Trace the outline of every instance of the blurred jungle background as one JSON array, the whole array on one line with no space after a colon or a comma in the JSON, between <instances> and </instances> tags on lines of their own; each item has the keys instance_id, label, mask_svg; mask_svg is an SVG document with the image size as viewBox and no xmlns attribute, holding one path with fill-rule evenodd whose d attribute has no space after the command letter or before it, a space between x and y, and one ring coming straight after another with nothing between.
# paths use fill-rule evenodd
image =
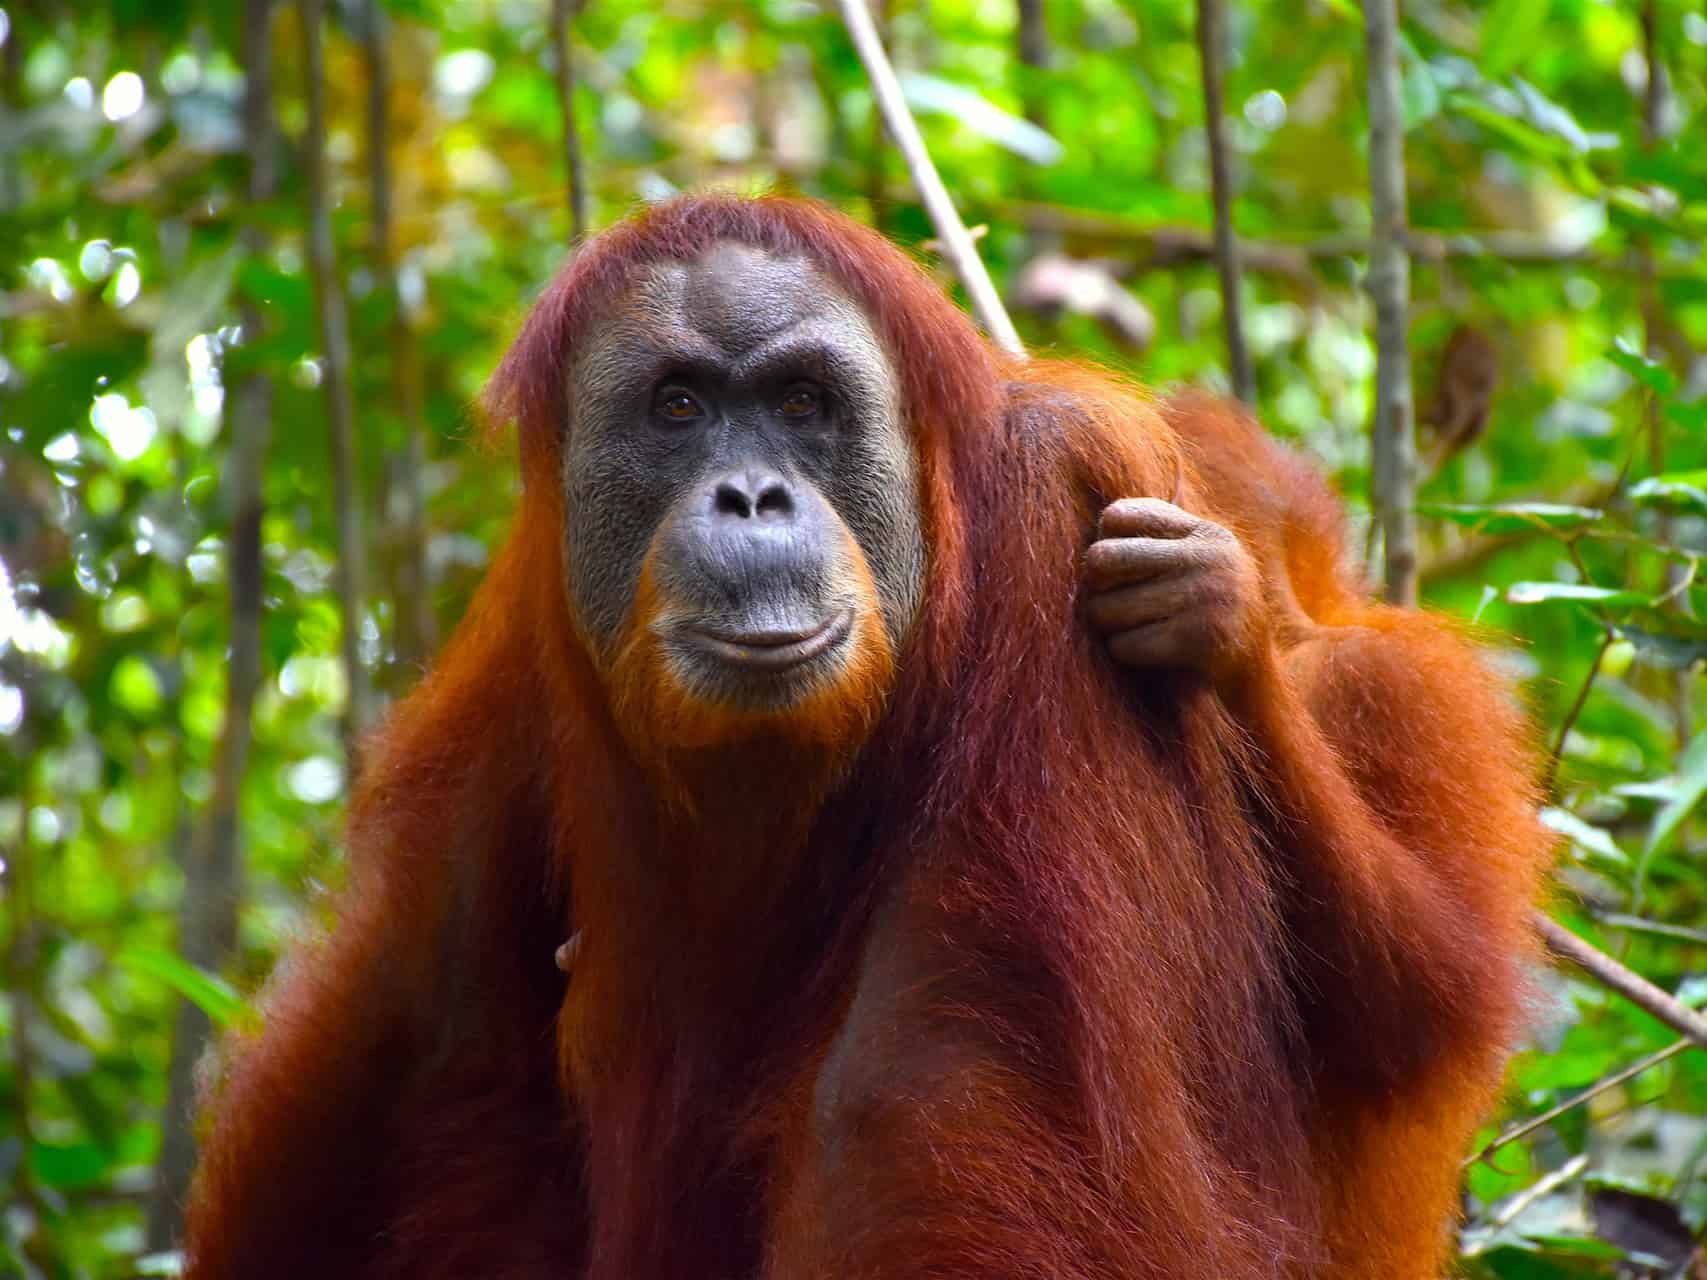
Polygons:
<instances>
[{"instance_id":1,"label":"blurred jungle background","mask_svg":"<svg viewBox=\"0 0 1707 1280\"><path fill-rule=\"evenodd\" d=\"M806 0L0 0L0 1067L0 1276L167 1275L190 1147L194 1067L210 1032L253 1020L252 993L341 876L339 829L352 738L416 681L479 578L516 495L511 466L477 449L473 401L523 311L575 240L647 200L716 183L823 197L912 246L952 284L835 7ZM1368 531L1377 361L1412 362L1420 460L1387 537L1410 540L1423 602L1486 625L1539 722L1550 823L1561 835L1556 918L1689 1006L1707 1002L1707 635L1698 570L1707 542L1707 10L1695 0L1412 0L1397 26L1396 95L1411 227L1405 340L1379 351L1368 267L1383 238L1372 208L1365 12L1350 0L875 0L908 100L1027 344L1088 355L1155 383L1196 382L1238 393L1326 464L1348 495L1380 581L1382 540ZM1463 1268L1475 1277L1707 1276L1707 1051L1578 970L1559 968L1498 1116L1465 1154ZM1209 121L1218 122L1240 272L1217 260ZM1205 52L1221 103L1206 113Z\"/></svg>"}]
</instances>

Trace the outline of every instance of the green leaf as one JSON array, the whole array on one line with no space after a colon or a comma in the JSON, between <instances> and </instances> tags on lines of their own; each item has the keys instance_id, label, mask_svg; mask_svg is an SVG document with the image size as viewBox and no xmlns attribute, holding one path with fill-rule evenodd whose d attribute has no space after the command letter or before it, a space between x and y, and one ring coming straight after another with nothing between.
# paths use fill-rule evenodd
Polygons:
<instances>
[{"instance_id":1,"label":"green leaf","mask_svg":"<svg viewBox=\"0 0 1707 1280\"><path fill-rule=\"evenodd\" d=\"M145 401L161 416L174 423L189 405L185 345L198 334L216 328L229 298L242 256L241 246L233 245L195 265L170 286L163 301L160 316L150 336L150 365L141 378Z\"/></svg>"},{"instance_id":2,"label":"green leaf","mask_svg":"<svg viewBox=\"0 0 1707 1280\"><path fill-rule=\"evenodd\" d=\"M1566 810L1556 807L1548 807L1541 810L1539 817L1543 824L1566 838L1574 848L1587 855L1584 860L1591 863L1595 862L1621 869L1629 867L1629 857L1608 832L1592 825Z\"/></svg>"},{"instance_id":3,"label":"green leaf","mask_svg":"<svg viewBox=\"0 0 1707 1280\"><path fill-rule=\"evenodd\" d=\"M37 1142L30 1152L30 1167L35 1177L44 1185L63 1191L86 1189L100 1185L112 1165L112 1155L97 1144L54 1145Z\"/></svg>"},{"instance_id":4,"label":"green leaf","mask_svg":"<svg viewBox=\"0 0 1707 1280\"><path fill-rule=\"evenodd\" d=\"M1631 500L1641 505L1660 507L1670 510L1707 516L1707 469L1669 473L1645 478L1631 487L1629 494Z\"/></svg>"},{"instance_id":5,"label":"green leaf","mask_svg":"<svg viewBox=\"0 0 1707 1280\"><path fill-rule=\"evenodd\" d=\"M1561 504L1533 502L1483 505L1473 504L1437 504L1420 506L1417 511L1423 515L1443 519L1478 532L1493 534L1520 533L1538 529L1556 532L1574 531L1599 521L1603 513L1597 509Z\"/></svg>"},{"instance_id":6,"label":"green leaf","mask_svg":"<svg viewBox=\"0 0 1707 1280\"><path fill-rule=\"evenodd\" d=\"M1671 402L1665 406L1664 415L1669 421L1691 432L1707 433L1707 398L1689 403Z\"/></svg>"},{"instance_id":7,"label":"green leaf","mask_svg":"<svg viewBox=\"0 0 1707 1280\"><path fill-rule=\"evenodd\" d=\"M1588 604L1610 609L1627 609L1650 605L1652 601L1648 595L1640 592L1567 583L1525 581L1513 584L1506 592L1506 602L1516 605L1527 605L1554 602L1564 602Z\"/></svg>"},{"instance_id":8,"label":"green leaf","mask_svg":"<svg viewBox=\"0 0 1707 1280\"><path fill-rule=\"evenodd\" d=\"M1625 339L1621 337L1616 339L1614 348L1607 353L1608 358L1650 391L1661 397L1669 397L1677 390L1677 380L1674 374L1662 364L1649 358Z\"/></svg>"},{"instance_id":9,"label":"green leaf","mask_svg":"<svg viewBox=\"0 0 1707 1280\"><path fill-rule=\"evenodd\" d=\"M141 719L146 719L157 713L163 703L163 694L157 673L145 659L135 654L129 654L119 660L113 670L109 687L109 693L113 703Z\"/></svg>"},{"instance_id":10,"label":"green leaf","mask_svg":"<svg viewBox=\"0 0 1707 1280\"><path fill-rule=\"evenodd\" d=\"M1532 1233L1524 1232L1525 1239L1553 1254L1599 1260L1616 1261L1626 1259L1625 1251L1612 1244L1594 1238L1553 1233Z\"/></svg>"},{"instance_id":11,"label":"green leaf","mask_svg":"<svg viewBox=\"0 0 1707 1280\"><path fill-rule=\"evenodd\" d=\"M1656 632L1631 625L1622 625L1616 628L1618 636L1633 646L1636 658L1647 665L1666 670L1682 671L1694 668L1698 663L1707 662L1707 629L1699 629L1695 635L1674 631Z\"/></svg>"},{"instance_id":12,"label":"green leaf","mask_svg":"<svg viewBox=\"0 0 1707 1280\"><path fill-rule=\"evenodd\" d=\"M1537 128L1529 123L1497 110L1469 93L1455 92L1447 100L1454 111L1475 121L1531 155L1548 159L1561 160L1574 156L1577 152L1570 144Z\"/></svg>"},{"instance_id":13,"label":"green leaf","mask_svg":"<svg viewBox=\"0 0 1707 1280\"><path fill-rule=\"evenodd\" d=\"M173 952L157 948L131 948L119 954L116 959L121 966L163 982L200 1009L218 1026L253 1030L260 1025L259 1013L225 981L200 969Z\"/></svg>"},{"instance_id":14,"label":"green leaf","mask_svg":"<svg viewBox=\"0 0 1707 1280\"><path fill-rule=\"evenodd\" d=\"M948 115L968 129L1040 166L1055 165L1065 154L1065 149L1058 140L1036 125L997 106L976 90L932 75L904 71L899 77L907 103L915 109Z\"/></svg>"},{"instance_id":15,"label":"green leaf","mask_svg":"<svg viewBox=\"0 0 1707 1280\"><path fill-rule=\"evenodd\" d=\"M1690 814L1707 791L1707 729L1695 736L1680 756L1671 781L1671 796L1655 815L1644 848L1644 858L1665 843Z\"/></svg>"},{"instance_id":16,"label":"green leaf","mask_svg":"<svg viewBox=\"0 0 1707 1280\"><path fill-rule=\"evenodd\" d=\"M1407 132L1439 115L1442 105L1442 95L1440 87L1427 60L1421 57L1408 39L1401 38L1401 100L1403 127Z\"/></svg>"},{"instance_id":17,"label":"green leaf","mask_svg":"<svg viewBox=\"0 0 1707 1280\"><path fill-rule=\"evenodd\" d=\"M1481 21L1481 69L1488 77L1497 78L1515 68L1531 56L1550 7L1550 0L1496 0Z\"/></svg>"}]
</instances>

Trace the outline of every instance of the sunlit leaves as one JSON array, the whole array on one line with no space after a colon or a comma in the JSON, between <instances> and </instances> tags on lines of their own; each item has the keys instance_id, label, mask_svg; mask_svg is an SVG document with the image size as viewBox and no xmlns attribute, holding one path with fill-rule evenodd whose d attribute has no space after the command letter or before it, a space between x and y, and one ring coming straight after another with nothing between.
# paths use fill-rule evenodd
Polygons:
<instances>
[{"instance_id":1,"label":"sunlit leaves","mask_svg":"<svg viewBox=\"0 0 1707 1280\"><path fill-rule=\"evenodd\" d=\"M1675 375L1663 364L1639 350L1621 336L1606 354L1609 359L1633 377L1641 385L1658 396L1670 396L1676 391L1678 383Z\"/></svg>"},{"instance_id":2,"label":"sunlit leaves","mask_svg":"<svg viewBox=\"0 0 1707 1280\"><path fill-rule=\"evenodd\" d=\"M1679 757L1675 773L1667 782L1664 803L1655 816L1643 850L1650 853L1665 843L1695 808L1707 790L1707 730L1696 737Z\"/></svg>"},{"instance_id":3,"label":"sunlit leaves","mask_svg":"<svg viewBox=\"0 0 1707 1280\"><path fill-rule=\"evenodd\" d=\"M175 953L157 948L135 947L122 952L116 959L125 968L163 983L198 1007L218 1026L251 1027L258 1025L258 1017L254 1009L236 993L229 983L194 966Z\"/></svg>"},{"instance_id":4,"label":"sunlit leaves","mask_svg":"<svg viewBox=\"0 0 1707 1280\"><path fill-rule=\"evenodd\" d=\"M1605 830L1591 825L1568 811L1557 807L1546 807L1541 810L1540 817L1544 824L1567 839L1573 849L1590 861L1622 870L1630 865L1629 856Z\"/></svg>"},{"instance_id":5,"label":"sunlit leaves","mask_svg":"<svg viewBox=\"0 0 1707 1280\"><path fill-rule=\"evenodd\" d=\"M1552 0L1495 0L1482 18L1479 29L1480 66L1487 75L1496 79L1519 67L1532 53L1537 39L1546 21Z\"/></svg>"},{"instance_id":6,"label":"sunlit leaves","mask_svg":"<svg viewBox=\"0 0 1707 1280\"><path fill-rule=\"evenodd\" d=\"M1602 513L1595 509L1570 505L1540 502L1494 504L1424 504L1418 508L1418 514L1445 520L1480 533L1500 535L1539 531L1554 533L1566 533L1591 526L1602 518Z\"/></svg>"},{"instance_id":7,"label":"sunlit leaves","mask_svg":"<svg viewBox=\"0 0 1707 1280\"><path fill-rule=\"evenodd\" d=\"M33 1104L46 1133L31 1165L67 1206L51 1242L66 1274L131 1274L137 1183L156 1139L169 1010L180 993L227 1021L300 917L306 883L336 879L342 772L331 726L346 694L337 655L321 366L302 252L299 82L281 29L279 196L245 208L237 7L157 0L35 8L2 1L21 60L6 164L0 443L0 848L9 859L19 824L33 834L43 984L106 1035L45 1041ZM1667 90L1661 139L1644 148L1638 6L1561 0L1449 1L1404 9L1402 67L1413 262L1419 408L1437 341L1460 321L1496 336L1503 362L1486 433L1425 479L1423 556L1432 604L1509 635L1524 702L1550 745L1601 643L1614 636L1563 748L1558 793L1543 818L1561 837L1567 901L1630 908L1634 855L1652 844L1643 915L1687 925L1707 900L1707 826L1685 730L1706 722L1707 590L1683 584L1707 521L1707 407L1697 353L1707 349L1707 151L1699 146L1707 91L1698 71L1707 24L1689 5L1660 4ZM1157 317L1158 340L1135 362L1082 317L1019 316L1033 344L1114 362L1152 383L1213 381L1223 358L1215 280L1199 252L1167 257L1210 226L1192 5L1180 0L1050 7L1050 66L1017 67L1011 2L893 4L891 38L935 157L999 280L1010 283L1044 243L1113 277ZM394 212L423 368L434 599L448 624L466 601L515 507L513 468L473 450L477 393L525 307L566 252L560 121L540 6L384 0L392 18ZM872 116L869 90L832 12L797 0L738 6L594 0L577 8L581 124L598 223L671 189L776 183L829 199L914 245L932 232ZM1232 5L1228 99L1261 415L1326 464L1353 499L1353 560L1360 549L1374 362L1358 282L1368 230L1360 6ZM243 956L213 985L170 950L180 861L211 789L210 758L225 712L231 529L226 461L238 386L266 376L276 421L265 473L262 680L242 813L248 887ZM399 432L386 299L372 273L363 75L342 7L328 25L338 242L350 288L364 473L380 578L393 561ZM1572 1112L1468 1173L1471 1219L1587 1146L1668 1186L1653 1134L1685 1132L1707 1113L1707 1055L1688 1055L1596 1113ZM1511 1116L1530 1114L1651 1049L1654 1026L1596 990L1570 982L1575 999L1513 1074ZM1578 1183L1525 1210L1474 1263L1475 1275L1611 1275L1605 1245L1558 1229ZM1669 988L1702 966L1699 948L1629 930L1626 959ZM383 663L392 613L386 600L365 629ZM0 1088L0 1134L15 1102ZM261 323L238 342L243 308Z\"/></svg>"},{"instance_id":8,"label":"sunlit leaves","mask_svg":"<svg viewBox=\"0 0 1707 1280\"><path fill-rule=\"evenodd\" d=\"M1607 609L1628 609L1647 606L1654 602L1647 593L1575 583L1525 581L1512 584L1505 592L1506 601L1516 605L1535 605L1555 603L1585 604Z\"/></svg>"},{"instance_id":9,"label":"sunlit leaves","mask_svg":"<svg viewBox=\"0 0 1707 1280\"><path fill-rule=\"evenodd\" d=\"M1707 517L1707 468L1685 472L1669 473L1645 478L1631 487L1630 496L1635 503Z\"/></svg>"}]
</instances>

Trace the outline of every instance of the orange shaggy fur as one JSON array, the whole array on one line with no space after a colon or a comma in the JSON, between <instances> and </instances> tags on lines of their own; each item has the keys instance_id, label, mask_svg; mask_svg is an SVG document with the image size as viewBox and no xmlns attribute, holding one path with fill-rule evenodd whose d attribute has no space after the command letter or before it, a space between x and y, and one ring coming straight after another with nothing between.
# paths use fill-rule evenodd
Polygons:
<instances>
[{"instance_id":1,"label":"orange shaggy fur","mask_svg":"<svg viewBox=\"0 0 1707 1280\"><path fill-rule=\"evenodd\" d=\"M1373 603L1343 561L1339 506L1314 472L1235 413L1200 397L1161 402L1082 367L1003 361L915 266L875 235L811 203L712 196L660 205L589 243L541 300L494 382L494 412L520 424L525 490L514 533L436 669L375 739L351 821L352 878L337 931L288 963L259 1041L241 1047L217 1101L191 1216L189 1276L725 1278L1029 1277L1033 1280L1422 1280L1439 1274L1455 1212L1456 1166L1522 1022L1527 908L1547 846L1536 822L1522 719L1508 692L1448 623ZM570 353L638 269L731 239L811 261L870 314L901 376L930 556L923 613L898 653L864 626L865 668L788 726L739 723L683 697L645 638L649 586L613 677L582 646L567 603L558 481ZM1264 606L1248 669L1222 688L1180 671L1118 669L1082 617L1081 559L1107 501L1150 494L1230 525L1261 565ZM550 957L571 930L584 938L566 987ZM668 721L699 746L665 750L656 731Z\"/></svg>"}]
</instances>

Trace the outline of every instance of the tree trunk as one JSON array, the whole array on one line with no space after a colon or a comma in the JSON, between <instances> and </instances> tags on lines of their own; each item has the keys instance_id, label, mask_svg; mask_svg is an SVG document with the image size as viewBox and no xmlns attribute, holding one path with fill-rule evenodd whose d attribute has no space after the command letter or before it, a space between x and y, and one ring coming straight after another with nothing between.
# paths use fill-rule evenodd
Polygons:
<instances>
[{"instance_id":1,"label":"tree trunk","mask_svg":"<svg viewBox=\"0 0 1707 1280\"><path fill-rule=\"evenodd\" d=\"M551 25L555 59L555 68L562 121L562 135L570 226L570 247L577 246L589 230L589 204L574 102L576 81L574 63L573 28L576 0L553 0Z\"/></svg>"},{"instance_id":2,"label":"tree trunk","mask_svg":"<svg viewBox=\"0 0 1707 1280\"><path fill-rule=\"evenodd\" d=\"M396 506L395 660L409 677L416 673L437 648L437 624L433 607L423 475L426 451L421 358L411 317L399 287L389 156L390 128L390 70L386 52L386 15L382 0L366 0L362 34L368 77L367 114L372 254L379 289L390 305L388 332L394 402L403 424L404 446L389 478L392 501L386 504L387 517Z\"/></svg>"},{"instance_id":3,"label":"tree trunk","mask_svg":"<svg viewBox=\"0 0 1707 1280\"><path fill-rule=\"evenodd\" d=\"M260 678L261 654L263 469L271 432L272 386L266 374L250 373L237 384L227 405L226 500L232 517L228 577L230 619L226 706L215 758L212 795L202 824L187 852L179 920L179 954L204 971L220 970L235 946L241 875L239 828L240 798L252 736L251 713ZM195 1067L207 1045L211 1028L205 1014L190 1001L177 1002L162 1139L147 1216L146 1239L150 1250L170 1249L181 1233L183 1205L194 1163ZM250 165L248 196L252 208L266 204L276 189L269 0L246 0L241 31L245 82L243 133ZM264 321L253 301L242 307L242 342L258 340ZM244 234L249 253L260 254L266 245L256 217Z\"/></svg>"},{"instance_id":4,"label":"tree trunk","mask_svg":"<svg viewBox=\"0 0 1707 1280\"><path fill-rule=\"evenodd\" d=\"M874 100L872 109L871 130L866 170L866 194L870 212L871 225L880 232L886 232L889 210L886 182L886 160L888 148L882 114ZM871 0L872 17L880 40L886 47L892 43L891 22L892 0Z\"/></svg>"},{"instance_id":5,"label":"tree trunk","mask_svg":"<svg viewBox=\"0 0 1707 1280\"><path fill-rule=\"evenodd\" d=\"M338 270L327 188L326 157L326 97L322 34L324 0L302 0L307 116L303 153L307 198L309 267L313 279L323 363L322 380L327 407L337 549L333 579L342 614L341 650L348 691L341 729L347 760L353 772L357 765L356 748L369 714L369 680L361 655L361 639L365 616L365 544L356 457L348 323Z\"/></svg>"},{"instance_id":6,"label":"tree trunk","mask_svg":"<svg viewBox=\"0 0 1707 1280\"><path fill-rule=\"evenodd\" d=\"M1395 604L1414 605L1417 597L1417 556L1414 499L1416 471L1412 387L1408 342L1409 263L1406 242L1406 196L1396 0L1365 0L1365 15L1370 138L1369 143L1373 222L1367 288L1375 305L1378 353L1376 408L1372 440L1373 508L1384 541L1386 597Z\"/></svg>"},{"instance_id":7,"label":"tree trunk","mask_svg":"<svg viewBox=\"0 0 1707 1280\"><path fill-rule=\"evenodd\" d=\"M1043 0L1018 0L1017 27L1019 63L1029 72L1041 72L1050 66L1051 54ZM1032 76L1027 75L1022 85L1020 96L1023 116L1032 124L1047 130L1047 115L1045 109L1045 97Z\"/></svg>"},{"instance_id":8,"label":"tree trunk","mask_svg":"<svg viewBox=\"0 0 1707 1280\"><path fill-rule=\"evenodd\" d=\"M1224 117L1223 93L1226 40L1225 15L1221 0L1197 0L1197 39L1201 62L1206 136L1210 163L1214 224L1214 253L1221 289L1229 374L1234 395L1247 404L1255 404L1255 382L1242 324L1240 255L1232 221L1232 192L1231 159Z\"/></svg>"}]
</instances>

